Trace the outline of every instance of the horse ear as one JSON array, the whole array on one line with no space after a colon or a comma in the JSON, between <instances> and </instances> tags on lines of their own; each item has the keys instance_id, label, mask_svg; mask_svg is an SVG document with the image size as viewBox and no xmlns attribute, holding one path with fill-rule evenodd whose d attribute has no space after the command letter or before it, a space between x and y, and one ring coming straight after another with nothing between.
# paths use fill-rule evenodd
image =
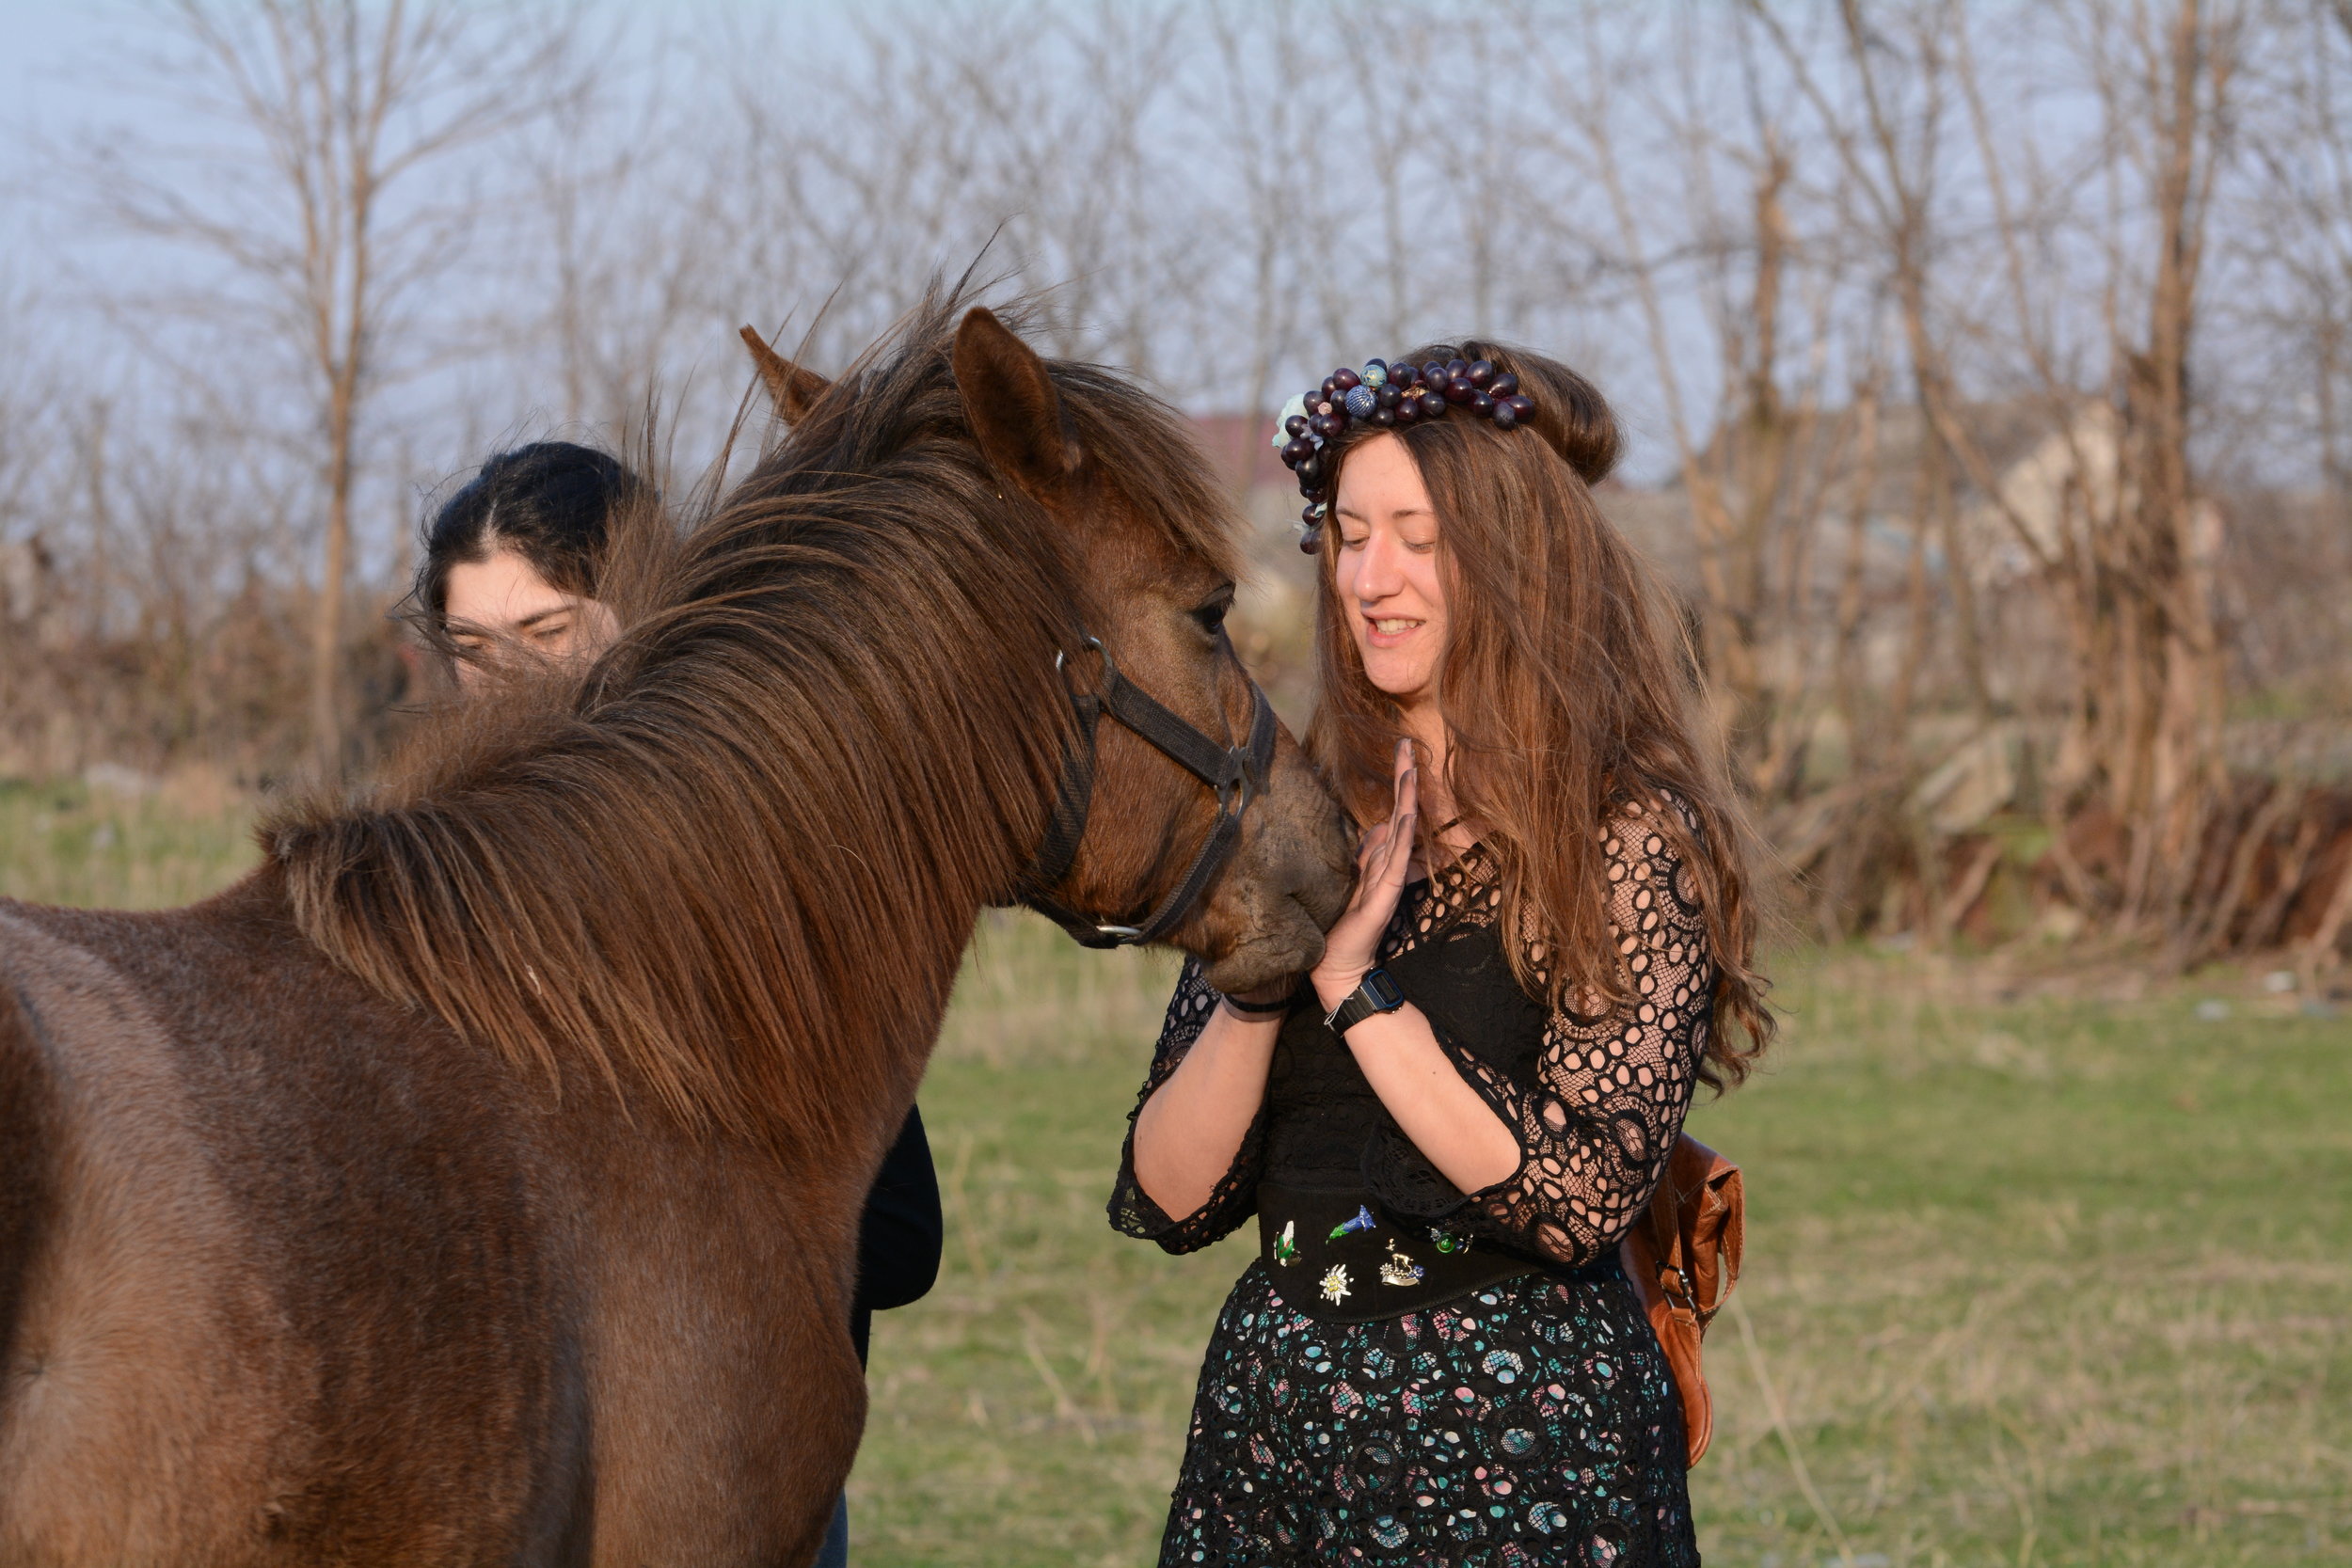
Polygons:
<instances>
[{"instance_id":1,"label":"horse ear","mask_svg":"<svg viewBox=\"0 0 2352 1568\"><path fill-rule=\"evenodd\" d=\"M953 372L967 420L982 451L993 468L1040 501L1055 499L1082 461L1082 451L1065 429L1057 395L1042 359L988 309L977 307L967 313L958 329L952 352Z\"/></svg>"},{"instance_id":2,"label":"horse ear","mask_svg":"<svg viewBox=\"0 0 2352 1568\"><path fill-rule=\"evenodd\" d=\"M826 379L780 356L753 326L746 325L739 331L768 390L775 415L788 423L797 423L831 385Z\"/></svg>"}]
</instances>

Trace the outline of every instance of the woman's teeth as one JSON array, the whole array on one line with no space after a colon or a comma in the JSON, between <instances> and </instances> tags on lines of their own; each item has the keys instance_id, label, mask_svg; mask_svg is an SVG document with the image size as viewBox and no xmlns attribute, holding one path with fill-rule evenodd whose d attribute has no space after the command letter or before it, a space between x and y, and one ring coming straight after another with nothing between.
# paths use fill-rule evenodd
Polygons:
<instances>
[{"instance_id":1,"label":"woman's teeth","mask_svg":"<svg viewBox=\"0 0 2352 1568\"><path fill-rule=\"evenodd\" d=\"M1400 634L1421 625L1421 621L1409 619L1377 619L1371 622L1375 630L1383 634L1391 635Z\"/></svg>"}]
</instances>

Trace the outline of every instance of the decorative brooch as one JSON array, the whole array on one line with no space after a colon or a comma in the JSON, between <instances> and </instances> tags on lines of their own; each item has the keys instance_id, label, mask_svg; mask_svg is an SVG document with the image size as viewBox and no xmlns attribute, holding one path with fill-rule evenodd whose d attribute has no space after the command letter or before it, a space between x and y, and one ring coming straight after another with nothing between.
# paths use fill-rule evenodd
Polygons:
<instances>
[{"instance_id":1,"label":"decorative brooch","mask_svg":"<svg viewBox=\"0 0 2352 1568\"><path fill-rule=\"evenodd\" d=\"M1360 1204L1357 1214L1330 1230L1328 1240L1335 1241L1355 1233L1371 1229L1378 1223L1368 1208Z\"/></svg>"},{"instance_id":2,"label":"decorative brooch","mask_svg":"<svg viewBox=\"0 0 2352 1568\"><path fill-rule=\"evenodd\" d=\"M1381 1281L1392 1287L1407 1287L1417 1284L1424 1277L1425 1270L1401 1250L1391 1246L1390 1259L1379 1270Z\"/></svg>"},{"instance_id":3,"label":"decorative brooch","mask_svg":"<svg viewBox=\"0 0 2352 1568\"><path fill-rule=\"evenodd\" d=\"M1297 1260L1299 1255L1295 1243L1295 1221L1287 1221L1274 1245L1274 1256L1279 1264L1288 1265Z\"/></svg>"},{"instance_id":4,"label":"decorative brooch","mask_svg":"<svg viewBox=\"0 0 2352 1568\"><path fill-rule=\"evenodd\" d=\"M1321 1294L1328 1302L1336 1306L1350 1294L1348 1272L1345 1265L1334 1265L1324 1275L1321 1284Z\"/></svg>"},{"instance_id":5,"label":"decorative brooch","mask_svg":"<svg viewBox=\"0 0 2352 1568\"><path fill-rule=\"evenodd\" d=\"M1429 1232L1432 1242L1440 1253L1449 1255L1458 1252L1468 1252L1470 1247L1470 1238L1459 1237L1437 1227L1430 1227Z\"/></svg>"},{"instance_id":6,"label":"decorative brooch","mask_svg":"<svg viewBox=\"0 0 2352 1568\"><path fill-rule=\"evenodd\" d=\"M1499 372L1491 361L1454 358L1418 365L1372 359L1360 370L1343 367L1326 378L1317 390L1293 398L1281 410L1273 442L1309 502L1301 514L1300 549L1311 554L1319 548L1321 528L1328 513L1327 446L1353 423L1390 428L1442 418L1451 408L1461 407L1506 431L1532 420L1535 408L1513 373Z\"/></svg>"}]
</instances>

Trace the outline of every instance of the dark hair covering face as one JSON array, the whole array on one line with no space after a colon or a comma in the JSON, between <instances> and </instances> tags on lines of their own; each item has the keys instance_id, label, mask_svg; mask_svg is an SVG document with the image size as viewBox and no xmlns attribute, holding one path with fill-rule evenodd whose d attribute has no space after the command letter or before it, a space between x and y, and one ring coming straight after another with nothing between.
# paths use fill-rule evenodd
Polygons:
<instances>
[{"instance_id":1,"label":"dark hair covering face","mask_svg":"<svg viewBox=\"0 0 2352 1568\"><path fill-rule=\"evenodd\" d=\"M427 525L412 602L435 630L442 628L449 574L454 564L482 562L501 548L515 550L549 584L566 593L593 598L610 515L645 494L644 481L610 454L570 442L538 442L500 453L485 462L475 477L444 503Z\"/></svg>"}]
</instances>

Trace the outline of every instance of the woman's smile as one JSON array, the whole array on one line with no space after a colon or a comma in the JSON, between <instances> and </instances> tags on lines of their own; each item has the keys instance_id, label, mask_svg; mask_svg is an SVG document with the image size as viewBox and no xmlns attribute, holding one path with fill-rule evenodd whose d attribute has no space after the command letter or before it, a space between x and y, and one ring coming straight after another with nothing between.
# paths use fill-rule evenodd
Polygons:
<instances>
[{"instance_id":1,"label":"woman's smile","mask_svg":"<svg viewBox=\"0 0 2352 1568\"><path fill-rule=\"evenodd\" d=\"M1446 601L1438 556L1438 522L1426 487L1405 443L1391 434L1368 441L1352 453L1340 473L1333 510L1339 536L1331 587L1356 607L1355 638L1368 681L1409 712L1425 709L1434 699L1436 676L1446 640Z\"/></svg>"}]
</instances>

